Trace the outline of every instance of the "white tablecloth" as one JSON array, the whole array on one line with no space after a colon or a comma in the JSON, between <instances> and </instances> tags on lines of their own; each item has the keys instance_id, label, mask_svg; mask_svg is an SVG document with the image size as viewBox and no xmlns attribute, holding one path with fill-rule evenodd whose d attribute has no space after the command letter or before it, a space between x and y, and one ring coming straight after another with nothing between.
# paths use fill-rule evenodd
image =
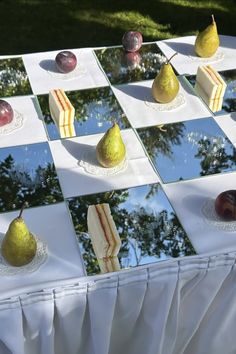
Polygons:
<instances>
[{"instance_id":1,"label":"white tablecloth","mask_svg":"<svg viewBox=\"0 0 236 354\"><path fill-rule=\"evenodd\" d=\"M234 338L236 315L235 299L236 269L235 265L236 255L233 251L236 247L235 233L225 234L201 224L202 229L198 227L200 216L189 208L189 202L202 182L202 193L215 197L217 190L217 184L207 185L207 178L163 186L180 219L185 220L184 225L197 250L203 253L198 256L172 260L106 275L83 278L83 266L74 268L69 259L78 259L78 264L82 264L76 249L75 239L70 238L73 233L71 220L63 224L65 208L64 203L46 207L54 209L59 208L62 216L60 220L46 213L43 227L49 224L58 225L57 237L46 228L44 234L49 245L49 262L39 270L40 278L32 275L28 283L22 286L20 278L16 279L15 284L1 279L4 292L0 293L0 354L118 354L122 353L131 354L231 354L236 353L236 342ZM150 82L146 82L112 87L115 94L134 127L154 124L154 113L150 107L145 106L140 98L132 95L133 87L142 85L139 95L145 87L150 87ZM196 68L199 62L194 62L189 56L188 50L193 44L194 36L156 42L168 57L180 47L181 54L173 58L173 64L180 73L196 73ZM31 83L34 94L41 94L56 86L57 78L44 70L45 77L41 77L44 53L38 54L23 55L26 68L31 75ZM88 76L82 74L79 88L105 86L110 85L92 55L92 49L78 50L78 56L85 61L80 73L87 72ZM132 135L132 140L138 149L132 151L132 143L128 148L134 159L127 184L132 185L132 178L138 178L138 184L154 182L157 178L152 169L144 176L148 164L146 156L141 156L137 140ZM53 140L50 144L63 189L63 180L84 174L78 166L74 166L74 159L65 155L69 152L65 150L64 160L59 153L61 143ZM226 69L235 68L236 56L235 38L222 36L220 49L224 52L225 60L222 67L221 61L212 64L218 69ZM181 89L186 97L186 105L190 117L199 104L199 99L182 84ZM0 214L2 233L4 232L14 213ZM64 82L64 88L68 90L79 89L74 79ZM139 99L140 109L136 118L129 103L131 99L135 103ZM229 133L231 139L235 144L236 137L232 129L225 122L222 128ZM226 178L228 187L234 187L235 173ZM29 213L37 213L37 207L26 213L27 222L35 227ZM38 130L35 139L39 141L45 141L44 131ZM210 115L206 107L199 105L201 117ZM143 171L135 167L135 159L141 159L143 163ZM68 197L79 193L69 188L65 192ZM170 114L171 121L182 121L174 114ZM142 114L148 114L148 123L144 123ZM111 180L112 185L117 186L123 181ZM63 227L71 231L67 240ZM156 124L165 123L161 114ZM29 100L25 108L28 112L32 103ZM92 143L94 138L84 137L86 141ZM19 131L19 142L22 143L22 132ZM55 58L55 52L50 52L51 58ZM31 118L25 123L30 127ZM67 170L66 163L73 164ZM75 142L80 142L81 138L75 138ZM31 142L29 133L27 143ZM128 131L124 133L127 138Z\"/></svg>"},{"instance_id":2,"label":"white tablecloth","mask_svg":"<svg viewBox=\"0 0 236 354\"><path fill-rule=\"evenodd\" d=\"M236 343L234 338L236 317L235 295L236 291L236 253L207 257L190 257L186 259L170 261L124 272L114 273L109 276L103 276L87 279L75 279L68 285L58 282L56 287L43 290L39 292L24 294L0 301L0 354L7 354L66 354L119 354L123 352L130 354L220 354L225 353L230 354L236 352Z\"/></svg>"}]
</instances>

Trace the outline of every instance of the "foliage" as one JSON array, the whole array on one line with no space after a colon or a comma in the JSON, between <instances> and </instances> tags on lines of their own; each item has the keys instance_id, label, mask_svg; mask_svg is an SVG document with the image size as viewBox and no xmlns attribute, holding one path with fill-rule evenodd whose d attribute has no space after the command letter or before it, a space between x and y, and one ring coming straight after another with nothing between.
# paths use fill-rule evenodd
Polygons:
<instances>
[{"instance_id":1,"label":"foliage","mask_svg":"<svg viewBox=\"0 0 236 354\"><path fill-rule=\"evenodd\" d=\"M15 209L19 209L22 205L24 201L28 202L29 206L35 206L51 204L63 200L57 176L56 175L54 164L48 162L45 168L39 165L33 176L27 170L21 169L16 164L13 157L10 153L5 159L0 162L0 174L1 178L0 191L0 208L1 212L9 211Z\"/></svg>"},{"instance_id":2,"label":"foliage","mask_svg":"<svg viewBox=\"0 0 236 354\"><path fill-rule=\"evenodd\" d=\"M214 13L220 33L227 35L236 35L235 25L236 9L234 0L195 1L185 0L150 0L145 2L133 0L121 0L117 1L95 0L88 1L84 0L77 1L69 0L52 1L24 0L9 0L0 2L0 11L2 15L0 25L1 54L14 54L36 52L56 49L113 45L120 44L123 33L131 29L140 30L143 34L145 41L154 41L162 39L193 34L205 27L209 23L210 15Z\"/></svg>"},{"instance_id":3,"label":"foliage","mask_svg":"<svg viewBox=\"0 0 236 354\"><path fill-rule=\"evenodd\" d=\"M8 97L18 95L25 95L31 93L31 89L26 71L25 70L23 62L21 58L12 58L10 59L4 59L0 60L0 97Z\"/></svg>"}]
</instances>

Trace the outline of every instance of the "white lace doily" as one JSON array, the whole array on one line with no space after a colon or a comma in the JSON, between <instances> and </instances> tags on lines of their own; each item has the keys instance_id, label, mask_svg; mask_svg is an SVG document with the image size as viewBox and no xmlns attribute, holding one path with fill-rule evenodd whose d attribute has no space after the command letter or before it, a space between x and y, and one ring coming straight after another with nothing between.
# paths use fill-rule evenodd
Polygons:
<instances>
[{"instance_id":1,"label":"white lace doily","mask_svg":"<svg viewBox=\"0 0 236 354\"><path fill-rule=\"evenodd\" d=\"M218 51L211 57L207 58L203 58L196 56L189 55L189 57L191 60L200 64L218 62L224 59L225 55L223 51Z\"/></svg>"},{"instance_id":2,"label":"white lace doily","mask_svg":"<svg viewBox=\"0 0 236 354\"><path fill-rule=\"evenodd\" d=\"M79 166L83 168L86 172L93 175L102 176L110 176L125 171L128 165L128 162L126 158L119 164L116 166L112 168L107 168L100 166L97 160L96 155L96 145L94 148L89 151L86 152L78 162Z\"/></svg>"},{"instance_id":3,"label":"white lace doily","mask_svg":"<svg viewBox=\"0 0 236 354\"><path fill-rule=\"evenodd\" d=\"M149 99L145 100L145 104L155 110L160 112L171 111L176 109L185 104L186 102L185 96L181 93L178 93L174 100L171 101L171 102L163 104L164 103L157 103L152 96L147 98Z\"/></svg>"},{"instance_id":4,"label":"white lace doily","mask_svg":"<svg viewBox=\"0 0 236 354\"><path fill-rule=\"evenodd\" d=\"M14 110L14 115L13 119L10 123L0 127L0 135L6 135L12 133L13 131L18 129L22 127L23 126L24 118L22 114L17 111Z\"/></svg>"},{"instance_id":5,"label":"white lace doily","mask_svg":"<svg viewBox=\"0 0 236 354\"><path fill-rule=\"evenodd\" d=\"M211 225L220 230L232 232L235 232L236 230L236 221L226 221L221 219L217 214L215 210L215 201L212 199L207 199L203 205L202 208L202 213L204 217L205 222Z\"/></svg>"},{"instance_id":6,"label":"white lace doily","mask_svg":"<svg viewBox=\"0 0 236 354\"><path fill-rule=\"evenodd\" d=\"M87 69L83 66L80 64L81 65L77 65L77 67L72 71L66 74L62 73L56 71L55 66L54 66L53 70L48 69L47 71L49 75L56 79L65 80L72 80L77 79L82 77L87 73Z\"/></svg>"},{"instance_id":7,"label":"white lace doily","mask_svg":"<svg viewBox=\"0 0 236 354\"><path fill-rule=\"evenodd\" d=\"M47 257L47 245L40 240L36 237L37 247L36 255L35 256L31 262L26 265L18 267L14 266L8 264L3 257L0 251L0 275L3 276L11 276L22 275L34 272L39 269L40 266L46 261ZM0 235L0 248L1 250L1 245L4 235Z\"/></svg>"}]
</instances>

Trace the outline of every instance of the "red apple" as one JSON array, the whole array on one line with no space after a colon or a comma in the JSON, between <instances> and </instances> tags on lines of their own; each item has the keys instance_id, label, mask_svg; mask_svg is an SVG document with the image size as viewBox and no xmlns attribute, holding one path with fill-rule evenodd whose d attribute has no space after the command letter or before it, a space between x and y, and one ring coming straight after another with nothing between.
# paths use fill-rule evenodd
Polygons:
<instances>
[{"instance_id":1,"label":"red apple","mask_svg":"<svg viewBox=\"0 0 236 354\"><path fill-rule=\"evenodd\" d=\"M14 114L13 110L10 104L4 100L0 99L0 126L3 126L10 123L13 120Z\"/></svg>"},{"instance_id":2,"label":"red apple","mask_svg":"<svg viewBox=\"0 0 236 354\"><path fill-rule=\"evenodd\" d=\"M56 65L58 69L61 73L68 73L74 70L77 64L77 59L75 55L75 54L70 51L62 51L57 54L55 59Z\"/></svg>"},{"instance_id":3,"label":"red apple","mask_svg":"<svg viewBox=\"0 0 236 354\"><path fill-rule=\"evenodd\" d=\"M226 190L218 195L215 201L215 210L218 215L224 220L228 221L232 220L236 220L236 190Z\"/></svg>"},{"instance_id":4,"label":"red apple","mask_svg":"<svg viewBox=\"0 0 236 354\"><path fill-rule=\"evenodd\" d=\"M136 31L128 31L123 35L122 42L125 51L129 52L133 52L137 51L141 48L143 40L142 34L140 32Z\"/></svg>"}]
</instances>

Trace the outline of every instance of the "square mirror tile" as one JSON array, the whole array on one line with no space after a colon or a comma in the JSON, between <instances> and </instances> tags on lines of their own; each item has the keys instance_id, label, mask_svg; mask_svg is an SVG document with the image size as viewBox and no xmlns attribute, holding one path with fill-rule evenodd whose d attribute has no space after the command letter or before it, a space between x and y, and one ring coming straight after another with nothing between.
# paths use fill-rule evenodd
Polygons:
<instances>
[{"instance_id":1,"label":"square mirror tile","mask_svg":"<svg viewBox=\"0 0 236 354\"><path fill-rule=\"evenodd\" d=\"M22 58L18 57L19 58L9 58L0 60L0 97L7 97L19 95L27 95L32 93L31 88L27 74L23 63Z\"/></svg>"},{"instance_id":2,"label":"square mirror tile","mask_svg":"<svg viewBox=\"0 0 236 354\"><path fill-rule=\"evenodd\" d=\"M75 116L74 125L75 133L70 137L89 135L106 132L108 128L112 126L114 122L118 123L120 129L124 129L130 127L130 125L115 96L109 86L100 88L66 92L66 94L75 109ZM38 99L43 115L44 120L48 134L50 140L60 139L60 134L57 126L51 116L49 108L48 95L39 95Z\"/></svg>"},{"instance_id":3,"label":"square mirror tile","mask_svg":"<svg viewBox=\"0 0 236 354\"><path fill-rule=\"evenodd\" d=\"M208 175L233 171L236 170L236 150L232 144L214 120L213 118L204 118L171 124L167 124L161 127L155 126L148 128L141 128L137 130L140 137L149 155L163 182L165 183L195 178Z\"/></svg>"},{"instance_id":4,"label":"square mirror tile","mask_svg":"<svg viewBox=\"0 0 236 354\"><path fill-rule=\"evenodd\" d=\"M219 73L227 85L225 93L223 99L222 105L219 109L219 110L213 113L216 115L220 115L228 113L236 112L236 69L232 70L220 71ZM186 78L193 87L194 88L196 81L196 76L194 75L189 75L191 76L186 76ZM195 94L198 94L197 90Z\"/></svg>"},{"instance_id":5,"label":"square mirror tile","mask_svg":"<svg viewBox=\"0 0 236 354\"><path fill-rule=\"evenodd\" d=\"M182 227L173 209L159 183L155 184L147 185L125 189L73 198L68 199L68 203L72 218L78 238L79 243L88 275L96 274L100 273L98 263L93 250L90 238L88 234L87 219L87 210L89 205L104 203L108 203L121 240L121 245L118 256L121 269L127 268L159 261L165 260L171 257L178 257L196 254L190 241Z\"/></svg>"},{"instance_id":6,"label":"square mirror tile","mask_svg":"<svg viewBox=\"0 0 236 354\"><path fill-rule=\"evenodd\" d=\"M9 211L20 208L24 201L28 202L29 206L37 206L51 204L64 200L63 198L58 179L55 169L50 149L48 143L41 143L3 148L0 149L0 174L1 178L0 191L0 212Z\"/></svg>"},{"instance_id":7,"label":"square mirror tile","mask_svg":"<svg viewBox=\"0 0 236 354\"><path fill-rule=\"evenodd\" d=\"M143 44L139 51L132 53L128 53L124 51L123 47L113 47L102 49L95 50L95 53L102 67L111 83L112 84L120 84L125 83L145 80L154 79L158 72L162 63L166 61L166 58L156 44L152 43L153 44Z\"/></svg>"}]
</instances>

